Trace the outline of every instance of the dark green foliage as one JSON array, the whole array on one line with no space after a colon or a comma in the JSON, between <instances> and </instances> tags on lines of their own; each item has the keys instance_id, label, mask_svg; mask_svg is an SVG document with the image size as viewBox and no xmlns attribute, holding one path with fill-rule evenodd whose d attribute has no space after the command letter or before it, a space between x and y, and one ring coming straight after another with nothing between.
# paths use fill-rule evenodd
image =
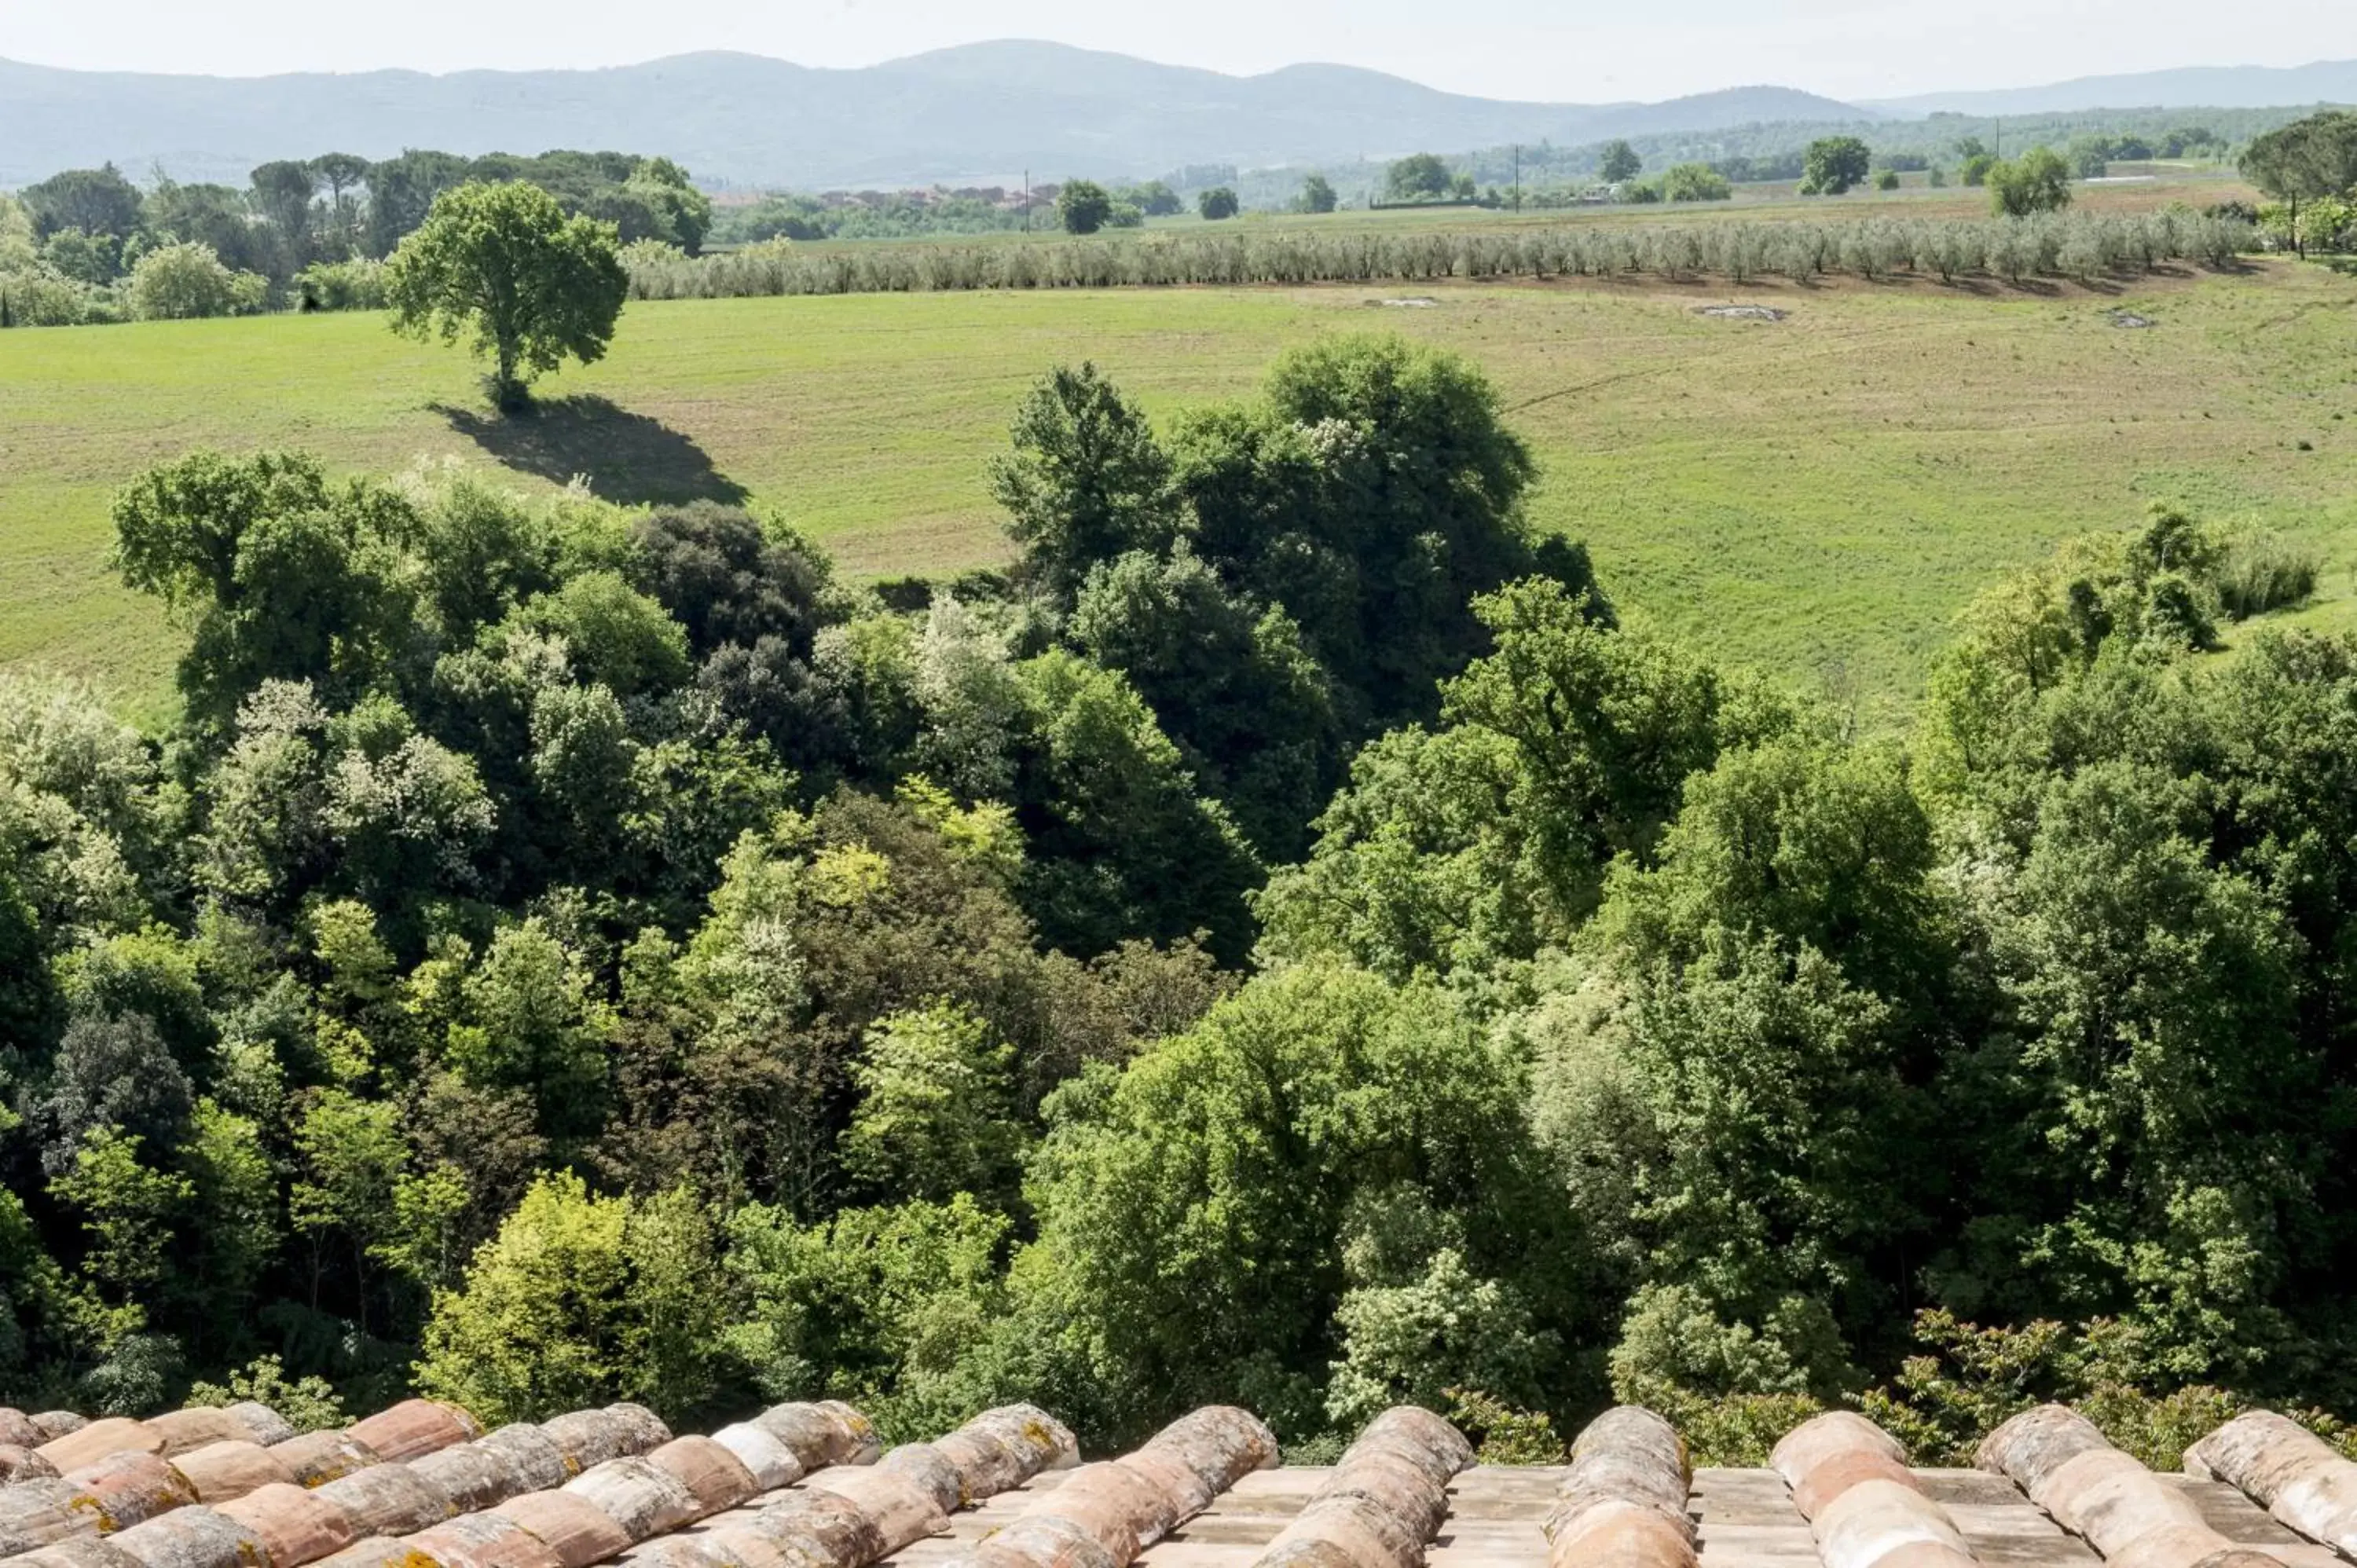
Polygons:
<instances>
[{"instance_id":1,"label":"dark green foliage","mask_svg":"<svg viewBox=\"0 0 2357 1568\"><path fill-rule=\"evenodd\" d=\"M1462 360L1388 338L1345 338L1293 353L1277 362L1258 402L1196 411L1162 444L1142 415L1090 366L1058 372L1034 391L1014 432L1016 453L995 471L1022 557L1020 575L1046 596L1075 648L1130 677L1199 784L1222 801L1262 854L1287 860L1342 770L1343 748L1399 721L1432 713L1439 683L1480 651L1490 634L1472 610L1475 596L1527 574L1545 574L1588 600L1580 614L1609 621L1583 551L1566 541L1532 541L1519 509L1534 469L1527 451L1500 421L1493 390Z\"/></svg>"},{"instance_id":2,"label":"dark green foliage","mask_svg":"<svg viewBox=\"0 0 2357 1568\"><path fill-rule=\"evenodd\" d=\"M2248 1400L2346 1408L2357 1019L2357 646L2259 622L2313 582L2296 550L2166 509L1997 585L1964 617L1909 736L1878 736L1613 618L1577 544L1532 539L1520 509L1534 473L1485 381L1459 360L1385 339L1338 339L1280 361L1254 400L1191 411L1162 435L1092 369L1052 376L1026 405L998 484L1022 553L1014 571L888 596L834 584L819 553L780 525L716 505L627 512L573 493L524 501L447 468L339 483L302 456L188 457L130 487L117 506L124 574L190 625L183 721L150 744L69 689L0 682L0 1397L132 1411L317 1375L356 1410L417 1386L495 1420L624 1397L699 1422L788 1394L859 1400L897 1435L934 1434L987 1402L1035 1399L1113 1447L1204 1400L1251 1404L1298 1445L1325 1445L1399 1400L1466 1413L1492 1457L1543 1457L1608 1397L1669 1412L1702 1455L1744 1461L1812 1410L1857 1402L1942 1456L2033 1399L2078 1398L2118 1441L2156 1455Z\"/></svg>"},{"instance_id":3,"label":"dark green foliage","mask_svg":"<svg viewBox=\"0 0 2357 1568\"><path fill-rule=\"evenodd\" d=\"M1865 181L1870 170L1871 154L1865 142L1854 136L1824 137L1811 144L1806 152L1804 173L1800 188L1802 193L1840 196Z\"/></svg>"},{"instance_id":4,"label":"dark green foliage","mask_svg":"<svg viewBox=\"0 0 2357 1568\"><path fill-rule=\"evenodd\" d=\"M2270 196L2296 202L2307 199L2344 196L2357 189L2357 114L2345 110L2328 110L2253 138L2242 156L2242 171Z\"/></svg>"},{"instance_id":5,"label":"dark green foliage","mask_svg":"<svg viewBox=\"0 0 2357 1568\"><path fill-rule=\"evenodd\" d=\"M1077 235L1093 234L1104 227L1114 213L1114 201L1103 186L1085 180L1073 180L1063 186L1057 199L1057 209L1060 223L1066 231Z\"/></svg>"},{"instance_id":6,"label":"dark green foliage","mask_svg":"<svg viewBox=\"0 0 2357 1568\"><path fill-rule=\"evenodd\" d=\"M1134 550L1165 547L1175 530L1168 461L1143 416L1091 363L1058 370L1026 398L1012 432L1013 453L994 464L993 492L1009 515L1009 532L1025 552L1025 570L1052 591L1070 596L1092 565Z\"/></svg>"},{"instance_id":7,"label":"dark green foliage","mask_svg":"<svg viewBox=\"0 0 2357 1568\"><path fill-rule=\"evenodd\" d=\"M629 288L619 257L616 226L566 211L549 192L524 180L463 185L436 198L425 223L403 241L384 267L383 285L396 332L453 343L463 335L493 363L490 392L501 412L513 413L527 403L529 382L569 358L588 364L604 356Z\"/></svg>"},{"instance_id":8,"label":"dark green foliage","mask_svg":"<svg viewBox=\"0 0 2357 1568\"><path fill-rule=\"evenodd\" d=\"M1197 199L1200 217L1210 221L1219 221L1235 217L1241 209L1235 190L1223 186L1201 191Z\"/></svg>"},{"instance_id":9,"label":"dark green foliage","mask_svg":"<svg viewBox=\"0 0 2357 1568\"><path fill-rule=\"evenodd\" d=\"M1165 722L1186 766L1202 787L1229 803L1247 838L1271 863L1293 859L1307 846L1302 832L1332 790L1340 746L1327 672L1304 650L1297 629L1279 608L1256 613L1184 547L1169 558L1135 551L1093 569L1081 593L1070 629L1075 644L1094 661L1123 673Z\"/></svg>"},{"instance_id":10,"label":"dark green foliage","mask_svg":"<svg viewBox=\"0 0 2357 1568\"><path fill-rule=\"evenodd\" d=\"M189 623L191 647L180 662L179 682L193 713L218 721L265 680L316 681L333 694L355 695L379 676L403 639L409 620L406 589L392 576L384 547L405 542L411 521L405 503L387 489L360 482L332 486L316 462L300 455L265 454L242 461L203 452L145 476L119 495L114 507L119 569L129 585L155 594Z\"/></svg>"},{"instance_id":11,"label":"dark green foliage","mask_svg":"<svg viewBox=\"0 0 2357 1568\"><path fill-rule=\"evenodd\" d=\"M1445 197L1450 189L1450 173L1446 163L1437 155L1421 153L1393 162L1386 173L1386 194L1394 201L1420 201Z\"/></svg>"},{"instance_id":12,"label":"dark green foliage","mask_svg":"<svg viewBox=\"0 0 2357 1568\"><path fill-rule=\"evenodd\" d=\"M1033 1171L1042 1235L1015 1273L1027 1331L1073 1347L1092 1378L1091 1416L1112 1431L1135 1430L1219 1389L1297 1433L1325 1424L1317 1388L1324 1361L1351 1348L1333 1319L1357 1279L1383 1283L1423 1278L1443 1252L1464 1278L1508 1281L1521 1297L1578 1312L1558 1285L1575 1253L1541 1194L1539 1169L1514 1129L1519 1086L1512 1062L1491 1051L1443 995L1428 991L1396 992L1362 973L1304 967L1254 984L1192 1032L1145 1057L1120 1077L1084 1077L1051 1108L1052 1128Z\"/></svg>"},{"instance_id":13,"label":"dark green foliage","mask_svg":"<svg viewBox=\"0 0 2357 1568\"><path fill-rule=\"evenodd\" d=\"M1071 951L1098 954L1133 934L1169 941L1200 931L1211 932L1213 950L1231 960L1241 958L1245 943L1244 894L1258 881L1259 865L1223 809L1195 795L1180 757L1144 702L1120 676L1067 654L1052 651L1024 671L1036 713L1037 739L1017 785L1027 835L1039 854L1027 879L1028 900L1050 941Z\"/></svg>"},{"instance_id":14,"label":"dark green foliage","mask_svg":"<svg viewBox=\"0 0 2357 1568\"><path fill-rule=\"evenodd\" d=\"M141 217L141 197L136 188L111 163L96 170L70 170L25 188L20 196L34 220L37 237L46 239L60 231L74 230L91 236L107 235L120 242L137 231Z\"/></svg>"},{"instance_id":15,"label":"dark green foliage","mask_svg":"<svg viewBox=\"0 0 2357 1568\"><path fill-rule=\"evenodd\" d=\"M798 537L771 538L759 519L741 510L702 500L682 509L657 510L633 525L632 582L661 603L686 629L692 651L702 657L728 643L750 647L767 638L782 641L797 657L808 659L823 614L821 600L828 583L827 563Z\"/></svg>"},{"instance_id":16,"label":"dark green foliage","mask_svg":"<svg viewBox=\"0 0 2357 1568\"><path fill-rule=\"evenodd\" d=\"M42 1164L54 1176L70 1170L87 1135L109 1129L158 1149L174 1148L186 1134L194 1102L193 1089L151 1019L138 1013L78 1016L66 1029L48 1076L49 1090L42 1113L46 1134Z\"/></svg>"}]
</instances>

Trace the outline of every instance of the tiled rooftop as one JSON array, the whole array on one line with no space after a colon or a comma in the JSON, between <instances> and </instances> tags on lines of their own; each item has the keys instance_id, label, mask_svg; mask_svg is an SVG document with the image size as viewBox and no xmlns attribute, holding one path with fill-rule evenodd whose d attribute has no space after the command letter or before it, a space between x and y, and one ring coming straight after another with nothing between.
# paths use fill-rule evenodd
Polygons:
<instances>
[{"instance_id":1,"label":"tiled rooftop","mask_svg":"<svg viewBox=\"0 0 2357 1568\"><path fill-rule=\"evenodd\" d=\"M1583 1432L1563 1467L1484 1467L1448 1425L1424 1412L1395 1411L1370 1427L1336 1467L1274 1466L1275 1441L1247 1412L1214 1408L1183 1418L1131 1455L1082 1461L1069 1431L1028 1405L992 1412L934 1442L885 1450L863 1415L843 1404L784 1404L710 1436L675 1436L648 1411L621 1405L484 1432L464 1411L415 1400L339 1432L299 1434L260 1405L102 1422L0 1410L0 1561L7 1568L2325 1568L2357 1561L2357 1466L2282 1418L2255 1412L2201 1440L2180 1474L2150 1472L2071 1411L2050 1406L2019 1415L1981 1444L1978 1468L1912 1468L1889 1435L1853 1414L1821 1416L1785 1437L1767 1469L1689 1468L1677 1434L1648 1412L1615 1410Z\"/></svg>"}]
</instances>

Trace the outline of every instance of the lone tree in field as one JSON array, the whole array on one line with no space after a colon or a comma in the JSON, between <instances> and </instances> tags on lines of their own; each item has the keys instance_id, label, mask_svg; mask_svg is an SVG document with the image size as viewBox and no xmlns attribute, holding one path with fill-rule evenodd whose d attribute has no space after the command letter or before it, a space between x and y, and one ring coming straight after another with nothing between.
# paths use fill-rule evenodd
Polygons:
<instances>
[{"instance_id":1,"label":"lone tree in field","mask_svg":"<svg viewBox=\"0 0 2357 1568\"><path fill-rule=\"evenodd\" d=\"M2061 210L2072 202L2071 167L2060 155L2046 147L2036 147L2017 159L1994 164L1986 176L1993 211L1999 216L2022 217Z\"/></svg>"},{"instance_id":2,"label":"lone tree in field","mask_svg":"<svg viewBox=\"0 0 2357 1568\"><path fill-rule=\"evenodd\" d=\"M1199 211L1203 220L1216 221L1235 217L1240 209L1239 199L1232 188L1222 186L1202 191L1198 198Z\"/></svg>"},{"instance_id":3,"label":"lone tree in field","mask_svg":"<svg viewBox=\"0 0 2357 1568\"><path fill-rule=\"evenodd\" d=\"M1871 152L1864 141L1853 136L1819 138L1807 148L1801 193L1839 196L1865 181L1870 170Z\"/></svg>"},{"instance_id":4,"label":"lone tree in field","mask_svg":"<svg viewBox=\"0 0 2357 1568\"><path fill-rule=\"evenodd\" d=\"M1643 159L1626 140L1616 139L1604 146L1598 166L1598 177L1607 183L1617 184L1635 177L1643 168Z\"/></svg>"},{"instance_id":5,"label":"lone tree in field","mask_svg":"<svg viewBox=\"0 0 2357 1568\"><path fill-rule=\"evenodd\" d=\"M1338 195L1333 186L1322 174L1313 173L1307 177L1296 204L1297 210L1309 214L1326 214L1335 212L1338 203Z\"/></svg>"},{"instance_id":6,"label":"lone tree in field","mask_svg":"<svg viewBox=\"0 0 2357 1568\"><path fill-rule=\"evenodd\" d=\"M385 286L396 332L450 343L470 331L475 350L494 361L489 390L501 410L518 410L529 401L529 381L571 357L587 364L604 356L629 288L613 225L565 214L554 198L537 186L522 182L464 185L438 196L425 223L403 242L386 265Z\"/></svg>"},{"instance_id":7,"label":"lone tree in field","mask_svg":"<svg viewBox=\"0 0 2357 1568\"><path fill-rule=\"evenodd\" d=\"M1057 199L1057 209L1061 225L1066 231L1077 235L1094 234L1103 228L1113 215L1114 201L1104 188L1091 181L1072 180L1062 187Z\"/></svg>"},{"instance_id":8,"label":"lone tree in field","mask_svg":"<svg viewBox=\"0 0 2357 1568\"><path fill-rule=\"evenodd\" d=\"M1450 174L1446 163L1437 155L1420 152L1389 165L1386 177L1386 194L1393 201L1410 202L1436 199L1448 196L1450 188Z\"/></svg>"}]
</instances>

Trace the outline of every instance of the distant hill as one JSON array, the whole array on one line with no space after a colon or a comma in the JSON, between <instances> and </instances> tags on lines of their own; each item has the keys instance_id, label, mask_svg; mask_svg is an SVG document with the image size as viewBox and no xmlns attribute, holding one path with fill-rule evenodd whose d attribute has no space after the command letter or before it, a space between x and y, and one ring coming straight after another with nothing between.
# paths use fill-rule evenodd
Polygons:
<instances>
[{"instance_id":1,"label":"distant hill","mask_svg":"<svg viewBox=\"0 0 2357 1568\"><path fill-rule=\"evenodd\" d=\"M2332 61L2291 68L2242 67L2196 67L2132 74L2087 77L2040 87L1991 91L1946 92L1874 102L1868 106L1889 114L1913 117L1941 113L1988 115L2049 113L2099 109L2202 107L2258 108L2321 103L2357 103L2357 61Z\"/></svg>"},{"instance_id":2,"label":"distant hill","mask_svg":"<svg viewBox=\"0 0 2357 1568\"><path fill-rule=\"evenodd\" d=\"M340 150L379 158L414 145L467 154L604 147L671 156L702 177L747 185L876 186L1073 177L1147 177L1186 164L1284 165L1549 140L1559 144L1767 122L1859 119L1856 107L1791 89L1749 86L1657 103L1585 105L1508 102L1449 94L1370 70L1305 64L1247 79L1044 43L1007 41L942 50L858 70L818 70L741 53L701 53L609 70L511 72L303 74L249 79L73 71L0 60L0 188L110 159L140 178L159 163L177 178L236 180L261 161Z\"/></svg>"}]
</instances>

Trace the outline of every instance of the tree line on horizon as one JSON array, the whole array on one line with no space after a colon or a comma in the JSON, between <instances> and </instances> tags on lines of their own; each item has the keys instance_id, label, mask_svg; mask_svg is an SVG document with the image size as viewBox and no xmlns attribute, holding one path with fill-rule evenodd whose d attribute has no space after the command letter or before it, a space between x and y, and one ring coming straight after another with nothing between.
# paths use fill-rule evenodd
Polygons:
<instances>
[{"instance_id":1,"label":"tree line on horizon","mask_svg":"<svg viewBox=\"0 0 2357 1568\"><path fill-rule=\"evenodd\" d=\"M500 154L471 158L429 150L413 150L382 161L339 154L259 165L245 187L177 183L159 170L145 190L113 166L61 172L0 202L0 326L253 313L272 306L338 308L382 303L371 268L424 223L438 197L467 185L522 181L545 190L569 213L608 224L622 243L650 239L694 255L712 227L712 204L683 168L667 159L611 153L550 152L532 158Z\"/></svg>"}]
</instances>

